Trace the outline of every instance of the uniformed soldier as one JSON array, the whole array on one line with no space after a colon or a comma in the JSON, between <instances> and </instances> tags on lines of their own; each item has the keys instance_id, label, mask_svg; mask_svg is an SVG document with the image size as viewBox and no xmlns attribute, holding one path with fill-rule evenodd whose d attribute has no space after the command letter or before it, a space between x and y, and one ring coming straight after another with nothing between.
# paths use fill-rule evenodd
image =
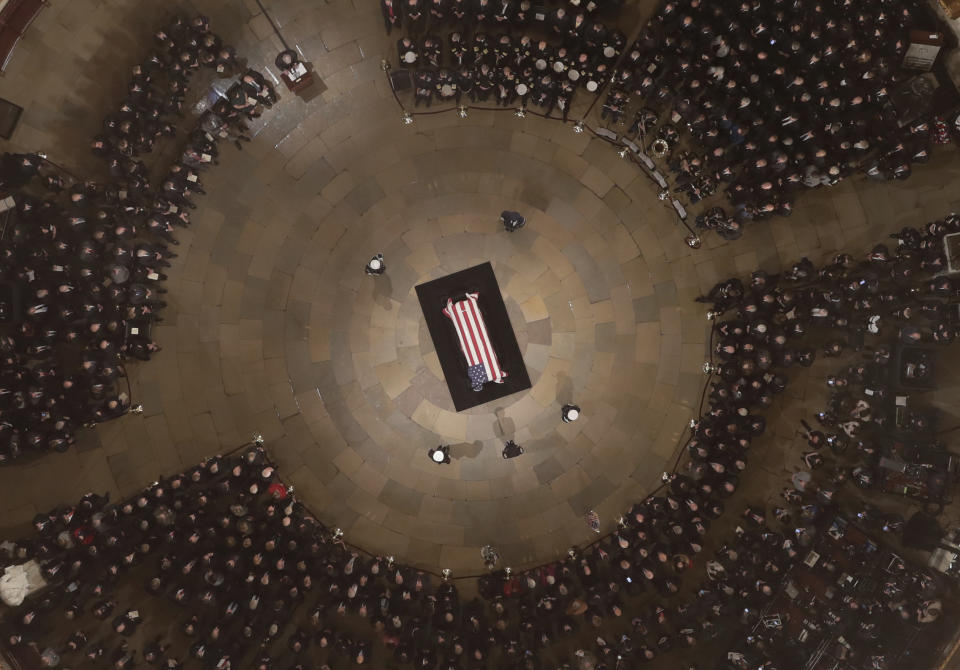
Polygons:
<instances>
[{"instance_id":1,"label":"uniformed soldier","mask_svg":"<svg viewBox=\"0 0 960 670\"><path fill-rule=\"evenodd\" d=\"M428 449L428 455L433 463L440 464L451 464L450 451L450 445L440 445L436 448Z\"/></svg>"},{"instance_id":2,"label":"uniformed soldier","mask_svg":"<svg viewBox=\"0 0 960 670\"><path fill-rule=\"evenodd\" d=\"M475 93L478 100L485 102L489 97L495 86L495 74L490 65L485 62L479 66L476 72Z\"/></svg>"},{"instance_id":3,"label":"uniformed soldier","mask_svg":"<svg viewBox=\"0 0 960 670\"><path fill-rule=\"evenodd\" d=\"M475 81L476 75L474 69L468 66L463 66L457 72L456 77L458 86L456 96L456 101L459 106L462 97L465 93L471 101L476 102L475 85Z\"/></svg>"},{"instance_id":4,"label":"uniformed soldier","mask_svg":"<svg viewBox=\"0 0 960 670\"><path fill-rule=\"evenodd\" d=\"M435 89L438 99L445 101L459 99L459 95L457 79L450 70L445 68L438 71L436 78Z\"/></svg>"},{"instance_id":5,"label":"uniformed soldier","mask_svg":"<svg viewBox=\"0 0 960 670\"><path fill-rule=\"evenodd\" d=\"M507 232L514 232L524 226L526 222L524 217L518 212L509 210L504 210L500 216L500 220Z\"/></svg>"},{"instance_id":6,"label":"uniformed soldier","mask_svg":"<svg viewBox=\"0 0 960 670\"><path fill-rule=\"evenodd\" d=\"M488 37L485 33L479 32L474 35L472 46L473 60L473 64L478 66L482 63L491 63L493 60Z\"/></svg>"},{"instance_id":7,"label":"uniformed soldier","mask_svg":"<svg viewBox=\"0 0 960 670\"><path fill-rule=\"evenodd\" d=\"M399 63L409 66L415 64L419 57L416 44L408 37L404 37L397 41L397 47Z\"/></svg>"},{"instance_id":8,"label":"uniformed soldier","mask_svg":"<svg viewBox=\"0 0 960 670\"><path fill-rule=\"evenodd\" d=\"M437 37L429 34L424 36L421 46L420 52L421 58L421 62L427 63L435 68L439 68L441 61L441 40Z\"/></svg>"},{"instance_id":9,"label":"uniformed soldier","mask_svg":"<svg viewBox=\"0 0 960 670\"><path fill-rule=\"evenodd\" d=\"M365 267L365 274L372 276L377 276L382 275L385 271L384 257L382 253L378 253L369 260Z\"/></svg>"},{"instance_id":10,"label":"uniformed soldier","mask_svg":"<svg viewBox=\"0 0 960 670\"><path fill-rule=\"evenodd\" d=\"M518 445L512 440L508 440L502 452L502 457L505 459L513 458L523 454L525 449Z\"/></svg>"},{"instance_id":11,"label":"uniformed soldier","mask_svg":"<svg viewBox=\"0 0 960 670\"><path fill-rule=\"evenodd\" d=\"M420 105L419 104L424 101L427 107L431 106L435 83L435 76L434 71L422 68L414 72L415 102L415 107Z\"/></svg>"},{"instance_id":12,"label":"uniformed soldier","mask_svg":"<svg viewBox=\"0 0 960 670\"><path fill-rule=\"evenodd\" d=\"M495 67L500 67L513 56L513 44L509 35L505 34L500 34L493 49L494 63Z\"/></svg>"},{"instance_id":13,"label":"uniformed soldier","mask_svg":"<svg viewBox=\"0 0 960 670\"><path fill-rule=\"evenodd\" d=\"M517 82L516 76L513 72L509 65L505 65L499 72L496 80L497 92L497 104L506 107L512 105L517 96L516 88Z\"/></svg>"},{"instance_id":14,"label":"uniformed soldier","mask_svg":"<svg viewBox=\"0 0 960 670\"><path fill-rule=\"evenodd\" d=\"M458 30L449 34L448 39L448 44L450 56L450 61L454 67L458 69L469 63L468 54L470 54L465 43L462 35Z\"/></svg>"}]
</instances>

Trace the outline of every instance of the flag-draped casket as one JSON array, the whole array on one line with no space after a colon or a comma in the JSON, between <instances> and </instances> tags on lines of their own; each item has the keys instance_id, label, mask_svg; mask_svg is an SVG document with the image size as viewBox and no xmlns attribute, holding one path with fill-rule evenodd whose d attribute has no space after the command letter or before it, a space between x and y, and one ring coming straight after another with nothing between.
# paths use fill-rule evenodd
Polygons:
<instances>
[{"instance_id":1,"label":"flag-draped casket","mask_svg":"<svg viewBox=\"0 0 960 670\"><path fill-rule=\"evenodd\" d=\"M486 382L503 383L504 378L508 376L506 371L502 370L487 331L482 314L477 303L479 293L466 293L465 298L455 301L450 297L443 312L451 321L457 334L461 349L466 361L469 380L474 391L481 391Z\"/></svg>"}]
</instances>

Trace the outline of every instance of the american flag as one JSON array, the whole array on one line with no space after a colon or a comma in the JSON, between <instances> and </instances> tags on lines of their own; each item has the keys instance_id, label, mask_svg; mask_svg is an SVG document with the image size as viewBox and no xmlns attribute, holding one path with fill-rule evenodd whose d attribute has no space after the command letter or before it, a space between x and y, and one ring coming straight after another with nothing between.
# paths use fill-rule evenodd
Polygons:
<instances>
[{"instance_id":1,"label":"american flag","mask_svg":"<svg viewBox=\"0 0 960 670\"><path fill-rule=\"evenodd\" d=\"M481 391L486 382L502 383L504 378L508 376L506 371L501 369L495 352L489 339L483 318L477 303L478 293L467 293L465 299L454 302L452 298L448 299L447 306L442 312L452 321L467 363L469 380L474 391Z\"/></svg>"}]
</instances>

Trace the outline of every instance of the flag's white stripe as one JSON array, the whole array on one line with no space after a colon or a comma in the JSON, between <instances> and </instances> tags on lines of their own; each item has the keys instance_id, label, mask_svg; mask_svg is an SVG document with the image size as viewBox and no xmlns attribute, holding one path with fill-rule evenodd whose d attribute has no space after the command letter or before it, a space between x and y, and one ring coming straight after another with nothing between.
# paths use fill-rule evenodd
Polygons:
<instances>
[{"instance_id":1,"label":"flag's white stripe","mask_svg":"<svg viewBox=\"0 0 960 670\"><path fill-rule=\"evenodd\" d=\"M471 301L478 317L477 320L483 339L483 341L488 350L491 363L491 371L492 375L491 380L499 382L504 375L500 368L499 363L486 329L484 320L477 304L476 298L473 298Z\"/></svg>"},{"instance_id":2,"label":"flag's white stripe","mask_svg":"<svg viewBox=\"0 0 960 670\"><path fill-rule=\"evenodd\" d=\"M492 381L491 366L488 358L487 349L480 334L480 330L477 325L476 321L475 304L471 296L471 299L463 304L465 316L469 325L471 336L478 350L481 359L485 368L487 379Z\"/></svg>"},{"instance_id":3,"label":"flag's white stripe","mask_svg":"<svg viewBox=\"0 0 960 670\"><path fill-rule=\"evenodd\" d=\"M454 312L456 310L453 306L452 299L448 299L447 308L443 310L443 313L450 318L453 323L455 331L458 337L462 351L468 363L468 367L471 365L468 351L461 330Z\"/></svg>"},{"instance_id":4,"label":"flag's white stripe","mask_svg":"<svg viewBox=\"0 0 960 670\"><path fill-rule=\"evenodd\" d=\"M472 351L472 365L482 365L481 354L481 350L477 341L473 334L470 323L466 305L461 304L460 308L461 312L461 319L464 331L464 335Z\"/></svg>"},{"instance_id":5,"label":"flag's white stripe","mask_svg":"<svg viewBox=\"0 0 960 670\"><path fill-rule=\"evenodd\" d=\"M468 365L475 365L480 363L480 359L476 350L474 341L467 321L462 302L458 302L454 307L459 326L462 330L463 338L466 343L467 347L466 351L467 355Z\"/></svg>"},{"instance_id":6,"label":"flag's white stripe","mask_svg":"<svg viewBox=\"0 0 960 670\"><path fill-rule=\"evenodd\" d=\"M483 317L479 310L477 302L479 294L475 292L465 294L469 304L465 304L465 309L471 318L471 323L475 328L478 323L479 328L476 328L474 339L478 350L483 358L484 373L488 381L492 381L494 377L491 372L491 362L488 357L492 352L487 339L483 321Z\"/></svg>"},{"instance_id":7,"label":"flag's white stripe","mask_svg":"<svg viewBox=\"0 0 960 670\"><path fill-rule=\"evenodd\" d=\"M479 364L480 360L477 356L476 348L471 337L465 321L463 317L463 312L458 302L453 308L457 318L457 326L460 330L460 335L465 343L464 356L467 356L467 366Z\"/></svg>"},{"instance_id":8,"label":"flag's white stripe","mask_svg":"<svg viewBox=\"0 0 960 670\"><path fill-rule=\"evenodd\" d=\"M482 315L479 310L475 296L471 296L470 302L471 314L477 329L478 340L482 348L482 352L484 356L487 377L489 381L496 381L496 360L493 354L487 335Z\"/></svg>"}]
</instances>

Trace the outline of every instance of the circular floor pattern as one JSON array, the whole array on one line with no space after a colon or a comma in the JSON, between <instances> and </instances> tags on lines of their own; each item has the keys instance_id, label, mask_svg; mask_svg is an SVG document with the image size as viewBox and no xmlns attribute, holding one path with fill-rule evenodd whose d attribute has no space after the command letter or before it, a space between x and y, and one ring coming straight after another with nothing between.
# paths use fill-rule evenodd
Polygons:
<instances>
[{"instance_id":1,"label":"circular floor pattern","mask_svg":"<svg viewBox=\"0 0 960 670\"><path fill-rule=\"evenodd\" d=\"M610 207L615 182L583 163L584 174L573 175L538 157L568 150L544 137L462 123L410 133L425 149L363 176L335 176L319 193L330 210L320 217L308 209L281 237L274 226L264 226L256 241L245 227L232 247L241 251L249 234L253 254L240 290L241 329L260 335L266 367L288 380L295 404L281 420L288 437L291 424L304 432L302 444L281 439L271 446L301 496L324 520L344 528L347 539L369 550L395 554L422 566L477 570L480 545L495 544L508 564L527 565L562 555L570 545L591 539L582 516L595 508L607 524L657 483L687 418L698 383L706 321L683 324L674 280L653 285L642 253L623 218ZM414 289L417 284L487 261L493 264L534 388L465 412L455 413ZM503 208L516 208L528 217L528 226L517 234L504 233L496 217ZM453 465L439 468L427 459L426 449L441 442L452 444ZM382 278L364 276L361 265L376 250L385 253L388 271ZM581 404L585 416L573 425L560 422L559 407L570 400ZM512 437L526 448L525 456L507 462L499 455L504 440ZM258 317L252 305L264 291L281 302ZM658 202L631 172L629 187ZM544 123L584 143L563 126ZM684 397L678 387L681 369L685 372ZM455 152L437 148L446 144L465 148ZM268 237L274 254L260 251Z\"/></svg>"}]
</instances>

